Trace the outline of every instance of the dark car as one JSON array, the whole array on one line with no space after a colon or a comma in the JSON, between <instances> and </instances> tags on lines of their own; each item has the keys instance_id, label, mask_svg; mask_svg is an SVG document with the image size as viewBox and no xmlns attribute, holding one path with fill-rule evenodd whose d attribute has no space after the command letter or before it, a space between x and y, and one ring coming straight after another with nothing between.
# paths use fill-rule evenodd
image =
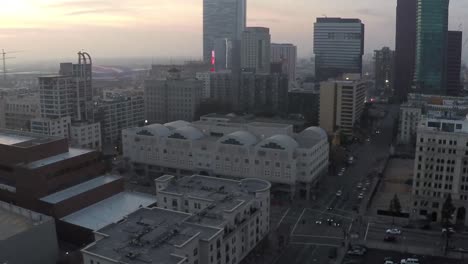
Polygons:
<instances>
[{"instance_id":1,"label":"dark car","mask_svg":"<svg viewBox=\"0 0 468 264\"><path fill-rule=\"evenodd\" d=\"M384 241L387 242L396 242L397 238L394 236L385 236Z\"/></svg>"},{"instance_id":2,"label":"dark car","mask_svg":"<svg viewBox=\"0 0 468 264\"><path fill-rule=\"evenodd\" d=\"M337 248L332 248L329 250L329 255L327 256L331 259L335 259L337 256Z\"/></svg>"}]
</instances>

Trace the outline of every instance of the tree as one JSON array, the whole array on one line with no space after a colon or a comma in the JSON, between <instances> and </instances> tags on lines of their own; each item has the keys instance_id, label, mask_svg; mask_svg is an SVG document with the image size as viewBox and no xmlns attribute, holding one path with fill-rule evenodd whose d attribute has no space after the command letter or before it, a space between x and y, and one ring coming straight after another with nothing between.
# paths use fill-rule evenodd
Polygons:
<instances>
[{"instance_id":1,"label":"tree","mask_svg":"<svg viewBox=\"0 0 468 264\"><path fill-rule=\"evenodd\" d=\"M393 226L395 223L394 219L396 218L394 217L400 215L402 208L401 209L401 204L397 195L396 193L393 198L390 202L389 211L391 212L393 219L392 217L392 222Z\"/></svg>"},{"instance_id":2,"label":"tree","mask_svg":"<svg viewBox=\"0 0 468 264\"><path fill-rule=\"evenodd\" d=\"M453 204L451 195L449 194L446 199L443 205L442 210L442 216L441 214L442 220L442 224L443 224L446 229L453 217L453 215L456 209L454 205Z\"/></svg>"}]
</instances>

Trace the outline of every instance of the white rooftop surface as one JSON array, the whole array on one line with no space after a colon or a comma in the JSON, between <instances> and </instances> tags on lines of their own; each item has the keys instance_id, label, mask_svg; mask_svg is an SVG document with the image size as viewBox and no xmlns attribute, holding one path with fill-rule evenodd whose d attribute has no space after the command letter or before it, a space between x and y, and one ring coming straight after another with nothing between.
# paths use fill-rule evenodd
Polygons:
<instances>
[{"instance_id":1,"label":"white rooftop surface","mask_svg":"<svg viewBox=\"0 0 468 264\"><path fill-rule=\"evenodd\" d=\"M96 188L102 185L121 179L123 177L112 175L104 175L74 186L69 188L52 194L41 198L40 200L51 204L55 204L88 191Z\"/></svg>"},{"instance_id":2,"label":"white rooftop surface","mask_svg":"<svg viewBox=\"0 0 468 264\"><path fill-rule=\"evenodd\" d=\"M147 207L156 202L156 197L148 194L133 192L122 192L100 202L83 209L61 219L63 221L95 231L100 229L110 224L115 223L122 219L123 217L132 213L139 209L141 207Z\"/></svg>"},{"instance_id":3,"label":"white rooftop surface","mask_svg":"<svg viewBox=\"0 0 468 264\"><path fill-rule=\"evenodd\" d=\"M29 137L12 134L9 134L4 133L0 134L0 144L3 145L12 145L24 142L31 140L33 140L33 138Z\"/></svg>"},{"instance_id":4,"label":"white rooftop surface","mask_svg":"<svg viewBox=\"0 0 468 264\"><path fill-rule=\"evenodd\" d=\"M89 153L89 152L93 152L95 150L83 149L69 148L69 151L64 153L39 160L26 164L26 167L30 169L34 169L49 165L54 163L72 158Z\"/></svg>"}]
</instances>

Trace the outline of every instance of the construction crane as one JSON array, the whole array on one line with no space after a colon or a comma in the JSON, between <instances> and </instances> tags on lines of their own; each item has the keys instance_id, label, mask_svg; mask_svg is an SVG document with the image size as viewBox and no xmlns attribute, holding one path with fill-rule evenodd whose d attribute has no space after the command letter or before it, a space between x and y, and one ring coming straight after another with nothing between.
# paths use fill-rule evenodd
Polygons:
<instances>
[{"instance_id":1,"label":"construction crane","mask_svg":"<svg viewBox=\"0 0 468 264\"><path fill-rule=\"evenodd\" d=\"M3 67L3 75L4 81L6 81L7 75L6 60L10 59L14 59L17 57L7 57L7 54L18 53L23 52L21 51L5 52L5 51L3 48L1 54L2 55Z\"/></svg>"}]
</instances>

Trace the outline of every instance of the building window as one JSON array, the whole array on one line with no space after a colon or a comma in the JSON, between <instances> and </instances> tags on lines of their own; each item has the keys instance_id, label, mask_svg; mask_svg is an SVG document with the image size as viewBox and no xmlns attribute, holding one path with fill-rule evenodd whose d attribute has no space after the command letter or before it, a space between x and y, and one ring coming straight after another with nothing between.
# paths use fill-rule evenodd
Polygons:
<instances>
[{"instance_id":1,"label":"building window","mask_svg":"<svg viewBox=\"0 0 468 264\"><path fill-rule=\"evenodd\" d=\"M198 254L198 248L194 248L193 252L193 256L197 256Z\"/></svg>"}]
</instances>

